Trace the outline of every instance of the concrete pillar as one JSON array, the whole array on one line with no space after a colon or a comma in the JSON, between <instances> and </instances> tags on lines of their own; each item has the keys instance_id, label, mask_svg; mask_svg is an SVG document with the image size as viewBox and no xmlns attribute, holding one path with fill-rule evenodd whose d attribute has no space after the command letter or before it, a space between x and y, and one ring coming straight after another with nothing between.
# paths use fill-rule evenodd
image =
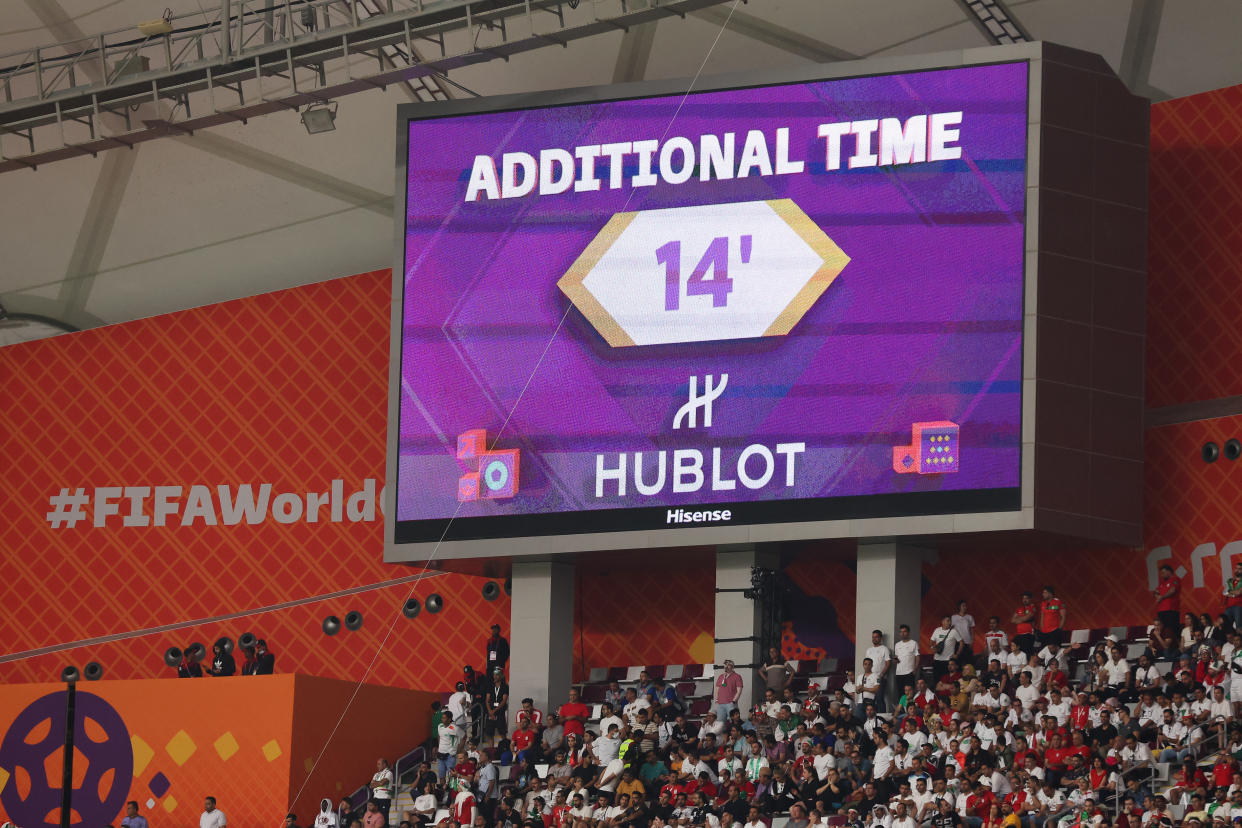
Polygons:
<instances>
[{"instance_id":1,"label":"concrete pillar","mask_svg":"<svg viewBox=\"0 0 1242 828\"><path fill-rule=\"evenodd\" d=\"M511 622L509 636L511 651L509 672L510 690L509 716L511 724L520 708L520 699L527 697L533 698L535 707L546 712L554 710L566 701L572 677L574 584L575 570L573 563L530 563L515 561L512 566Z\"/></svg>"},{"instance_id":2,"label":"concrete pillar","mask_svg":"<svg viewBox=\"0 0 1242 828\"><path fill-rule=\"evenodd\" d=\"M718 547L716 558L715 647L715 665L719 673L725 659L733 659L736 670L743 676L743 689L738 703L745 719L745 712L763 693L755 692L762 655L760 648L761 616L758 602L745 597L744 590L751 588L751 566L759 566L775 569L779 563L778 555L773 551L759 551L752 545Z\"/></svg>"},{"instance_id":3,"label":"concrete pillar","mask_svg":"<svg viewBox=\"0 0 1242 828\"><path fill-rule=\"evenodd\" d=\"M855 653L855 669L860 682L863 657L871 642L872 631L879 628L884 634L884 642L891 651L899 624L909 624L912 638L919 638L919 625L921 609L921 567L924 550L907 542L859 540L857 550ZM894 667L890 667L888 680L890 685Z\"/></svg>"}]
</instances>

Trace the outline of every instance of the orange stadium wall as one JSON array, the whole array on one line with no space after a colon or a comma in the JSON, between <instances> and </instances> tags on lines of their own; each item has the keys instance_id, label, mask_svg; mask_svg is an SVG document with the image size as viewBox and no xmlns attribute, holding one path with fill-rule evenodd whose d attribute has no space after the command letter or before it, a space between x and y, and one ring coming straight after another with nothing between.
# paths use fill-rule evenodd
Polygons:
<instances>
[{"instance_id":1,"label":"orange stadium wall","mask_svg":"<svg viewBox=\"0 0 1242 828\"><path fill-rule=\"evenodd\" d=\"M280 603L413 573L381 564L380 514L369 507L383 477L389 276L381 271L0 350L6 394L0 406L0 448L9 464L0 486L0 600L17 623L0 626L0 682L46 681L64 666L98 659L111 679L167 676L159 656L166 647L252 630L270 640L279 670L411 688L446 689L494 621L508 629L508 600L482 601L482 578L435 572L419 584L395 583L360 595L283 608ZM1203 440L1242 436L1242 425L1228 418L1148 430L1145 548L1122 549L986 538L947 545L925 564L924 626L960 596L970 597L975 616L1007 615L1019 589L1054 582L1068 602L1071 627L1147 621L1151 572L1163 558L1186 571L1186 607L1211 611L1219 606L1221 555L1229 559L1242 532L1235 465L1223 460L1206 467L1197 457ZM1242 86L1157 105L1152 108L1148 405L1171 405L1242 394L1242 375L1231 369L1242 346L1239 329L1242 190ZM574 669L580 677L589 666L699 661L713 624L713 585L706 569L661 570L650 564L584 573L579 582ZM853 636L853 577L849 555L826 543L790 552L791 576L805 596L825 600L835 623L817 630L787 629L786 649L810 652L847 648ZM285 495L282 518L230 523L221 513L217 487L263 489ZM88 504L78 520L68 505L58 527L51 498L96 492L98 487L152 487L131 526L129 499L112 500L117 514L99 514ZM410 592L422 598L434 590L444 596L446 611L407 622L396 610ZM318 628L322 617L362 609L364 629L326 639ZM316 522L291 515L307 491L332 493L340 515L325 507ZM155 487L180 487L179 510L160 525L152 503ZM117 639L46 655L41 649L120 634ZM213 504L216 523L201 515L187 521L191 500L202 514ZM192 629L158 630L188 619L205 619ZM256 609L261 613L237 621L219 618ZM1126 301L1131 297L1108 295L1091 301Z\"/></svg>"},{"instance_id":2,"label":"orange stadium wall","mask_svg":"<svg viewBox=\"0 0 1242 828\"><path fill-rule=\"evenodd\" d=\"M350 793L370 778L377 755L394 756L427 737L427 717L422 715L434 694L303 676L277 675L180 681L173 679L80 683L77 693L73 804L78 824L101 827L119 818L126 801L135 800L153 824L193 824L207 795L213 795L233 825L275 825L292 806L299 815L317 810L319 799ZM0 817L26 827L59 824L59 795L65 717L64 684L11 684L0 686L0 721L12 723L0 747ZM348 698L357 688L358 696L329 745L328 739Z\"/></svg>"},{"instance_id":3,"label":"orange stadium wall","mask_svg":"<svg viewBox=\"0 0 1242 828\"><path fill-rule=\"evenodd\" d=\"M166 648L252 631L269 642L278 670L410 688L449 689L464 660L480 652L490 623L508 624L509 600L483 601L481 578L434 572L417 584L401 583L356 595L285 608L279 604L418 573L382 563L382 516L377 505L384 469L390 275L381 271L0 349L0 372L7 389L0 407L0 450L7 463L0 487L0 604L12 622L0 626L0 683L55 680L64 665L100 661L108 679L167 677L161 656ZM444 596L445 611L406 620L398 609L410 593L424 599L434 591ZM320 631L322 618L362 610L364 628L329 638ZM63 492L72 499L80 492L93 501L50 522L51 499ZM228 514L220 489L234 509L246 489L269 506L255 515ZM40 656L39 649L119 634L119 639ZM304 507L307 492L328 494L335 502L309 515ZM177 507L163 516L154 510L156 493ZM135 514L125 488L146 493ZM158 627L205 619L189 629L159 632ZM92 500L109 486L114 496L106 509Z\"/></svg>"}]
</instances>

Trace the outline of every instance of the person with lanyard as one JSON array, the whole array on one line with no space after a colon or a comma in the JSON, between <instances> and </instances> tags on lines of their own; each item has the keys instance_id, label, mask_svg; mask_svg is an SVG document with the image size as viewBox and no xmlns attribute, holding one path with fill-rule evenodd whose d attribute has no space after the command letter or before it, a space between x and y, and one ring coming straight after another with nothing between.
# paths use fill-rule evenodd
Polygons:
<instances>
[{"instance_id":1,"label":"person with lanyard","mask_svg":"<svg viewBox=\"0 0 1242 828\"><path fill-rule=\"evenodd\" d=\"M486 714L483 721L483 736L485 742L495 735L498 741L506 735L507 707L509 696L509 687L505 679L503 668L498 666L492 670L492 679L488 687L486 695Z\"/></svg>"},{"instance_id":2,"label":"person with lanyard","mask_svg":"<svg viewBox=\"0 0 1242 828\"><path fill-rule=\"evenodd\" d=\"M501 628L499 624L492 624L491 629L491 635L485 643L485 675L492 676L497 668L504 672L510 656L509 642L501 635Z\"/></svg>"}]
</instances>

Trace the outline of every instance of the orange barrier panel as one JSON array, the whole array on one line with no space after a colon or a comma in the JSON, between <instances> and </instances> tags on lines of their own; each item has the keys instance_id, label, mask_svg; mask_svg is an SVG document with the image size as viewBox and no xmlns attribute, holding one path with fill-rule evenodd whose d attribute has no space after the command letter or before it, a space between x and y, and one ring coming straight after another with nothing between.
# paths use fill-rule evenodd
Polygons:
<instances>
[{"instance_id":1,"label":"orange barrier panel","mask_svg":"<svg viewBox=\"0 0 1242 828\"><path fill-rule=\"evenodd\" d=\"M81 682L76 692L73 821L89 827L119 822L126 801L136 800L153 825L194 824L206 795L214 796L232 825L280 825L297 790L305 788L297 806L310 815L322 796L337 797L363 784L373 771L376 755L396 756L426 738L428 717L422 714L436 694L304 676L276 676ZM62 684L0 685L0 722L10 722L0 744L0 815L23 828L58 825L67 688ZM351 697L353 704L307 785L308 770Z\"/></svg>"}]
</instances>

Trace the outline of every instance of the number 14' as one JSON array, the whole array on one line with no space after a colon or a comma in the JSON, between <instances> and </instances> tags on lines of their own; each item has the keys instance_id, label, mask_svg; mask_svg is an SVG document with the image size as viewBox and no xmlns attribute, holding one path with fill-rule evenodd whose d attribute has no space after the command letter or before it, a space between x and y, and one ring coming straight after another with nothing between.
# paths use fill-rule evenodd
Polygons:
<instances>
[{"instance_id":1,"label":"number 14'","mask_svg":"<svg viewBox=\"0 0 1242 828\"><path fill-rule=\"evenodd\" d=\"M713 307L726 307L728 295L733 290L732 281L728 274L729 237L716 237L711 242L688 278L685 289L686 296L711 295ZM681 241L670 241L655 251L657 262L665 266L665 310L676 311L680 308L681 286ZM744 235L739 238L740 258L743 264L750 262L752 236Z\"/></svg>"}]
</instances>

